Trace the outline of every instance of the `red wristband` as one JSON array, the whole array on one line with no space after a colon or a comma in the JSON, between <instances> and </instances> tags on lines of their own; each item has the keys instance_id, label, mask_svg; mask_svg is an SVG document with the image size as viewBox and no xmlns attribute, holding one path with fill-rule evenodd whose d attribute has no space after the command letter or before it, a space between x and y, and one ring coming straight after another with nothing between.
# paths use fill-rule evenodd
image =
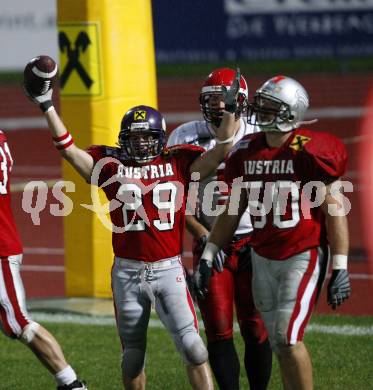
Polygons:
<instances>
[{"instance_id":1,"label":"red wristband","mask_svg":"<svg viewBox=\"0 0 373 390\"><path fill-rule=\"evenodd\" d=\"M55 147L60 150L65 149L72 145L74 142L74 141L70 133L68 132L65 133L65 134L59 137L53 137L53 142Z\"/></svg>"}]
</instances>

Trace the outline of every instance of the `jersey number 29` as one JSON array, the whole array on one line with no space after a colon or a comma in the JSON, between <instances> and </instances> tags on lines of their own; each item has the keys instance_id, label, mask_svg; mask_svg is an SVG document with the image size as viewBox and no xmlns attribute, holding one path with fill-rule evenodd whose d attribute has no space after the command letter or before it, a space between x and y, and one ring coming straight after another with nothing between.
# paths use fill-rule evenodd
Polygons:
<instances>
[{"instance_id":1,"label":"jersey number 29","mask_svg":"<svg viewBox=\"0 0 373 390\"><path fill-rule=\"evenodd\" d=\"M144 231L146 227L146 224L153 224L154 227L160 231L172 230L175 220L175 203L177 191L177 188L175 184L171 182L167 182L165 183L158 183L151 189L152 195L152 204L160 211L166 211L169 216L168 220L155 219L150 221L143 205L143 197L141 189L136 183L126 183L120 186L118 192L118 196L122 196L126 193L132 193L133 197L131 202L126 201L123 205L124 231ZM161 199L161 192L166 190L169 194L167 201ZM129 218L129 212L136 212L132 216L132 218ZM135 215L140 218L135 219Z\"/></svg>"}]
</instances>

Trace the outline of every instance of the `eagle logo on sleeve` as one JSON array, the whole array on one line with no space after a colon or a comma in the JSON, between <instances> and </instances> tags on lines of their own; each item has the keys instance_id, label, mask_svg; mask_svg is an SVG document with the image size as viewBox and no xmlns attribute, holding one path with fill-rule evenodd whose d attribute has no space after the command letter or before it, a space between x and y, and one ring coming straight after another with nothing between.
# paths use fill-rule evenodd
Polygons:
<instances>
[{"instance_id":1,"label":"eagle logo on sleeve","mask_svg":"<svg viewBox=\"0 0 373 390\"><path fill-rule=\"evenodd\" d=\"M290 145L288 146L296 151L303 151L304 147L305 144L311 140L311 138L309 137L304 136L300 135L296 135Z\"/></svg>"}]
</instances>

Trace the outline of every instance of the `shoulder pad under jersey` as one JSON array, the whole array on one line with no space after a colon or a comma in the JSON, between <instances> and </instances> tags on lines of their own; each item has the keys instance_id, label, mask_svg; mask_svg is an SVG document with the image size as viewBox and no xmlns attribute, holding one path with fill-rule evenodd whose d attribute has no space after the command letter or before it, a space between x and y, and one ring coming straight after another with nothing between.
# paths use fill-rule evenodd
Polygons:
<instances>
[{"instance_id":1,"label":"shoulder pad under jersey","mask_svg":"<svg viewBox=\"0 0 373 390\"><path fill-rule=\"evenodd\" d=\"M297 148L309 155L317 168L327 176L336 177L342 176L345 172L348 158L346 149L342 141L332 134L321 132L316 132L304 130L305 131L299 130L296 134L293 141L290 143L289 147L297 149Z\"/></svg>"},{"instance_id":2,"label":"shoulder pad under jersey","mask_svg":"<svg viewBox=\"0 0 373 390\"><path fill-rule=\"evenodd\" d=\"M169 147L165 148L162 154L162 155L166 157L168 156L172 156L184 153L193 152L203 153L205 150L201 147L195 145L182 144Z\"/></svg>"},{"instance_id":3,"label":"shoulder pad under jersey","mask_svg":"<svg viewBox=\"0 0 373 390\"><path fill-rule=\"evenodd\" d=\"M181 125L174 130L170 135L168 140L167 145L170 146L181 144L199 144L200 142L204 142L210 139L214 138L214 136L209 129L207 123L204 121L193 121Z\"/></svg>"}]
</instances>

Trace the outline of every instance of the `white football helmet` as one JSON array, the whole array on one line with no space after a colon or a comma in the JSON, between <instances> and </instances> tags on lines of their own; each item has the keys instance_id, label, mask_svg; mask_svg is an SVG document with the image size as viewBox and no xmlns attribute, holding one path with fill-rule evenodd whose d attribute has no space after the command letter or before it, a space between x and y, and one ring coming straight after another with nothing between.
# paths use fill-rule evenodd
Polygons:
<instances>
[{"instance_id":1,"label":"white football helmet","mask_svg":"<svg viewBox=\"0 0 373 390\"><path fill-rule=\"evenodd\" d=\"M248 113L248 122L259 126L262 131L270 131L287 132L295 129L303 123L302 121L309 106L309 98L307 92L301 84L292 78L284 76L276 76L265 82L256 92L254 96L254 102L250 106Z\"/></svg>"}]
</instances>

